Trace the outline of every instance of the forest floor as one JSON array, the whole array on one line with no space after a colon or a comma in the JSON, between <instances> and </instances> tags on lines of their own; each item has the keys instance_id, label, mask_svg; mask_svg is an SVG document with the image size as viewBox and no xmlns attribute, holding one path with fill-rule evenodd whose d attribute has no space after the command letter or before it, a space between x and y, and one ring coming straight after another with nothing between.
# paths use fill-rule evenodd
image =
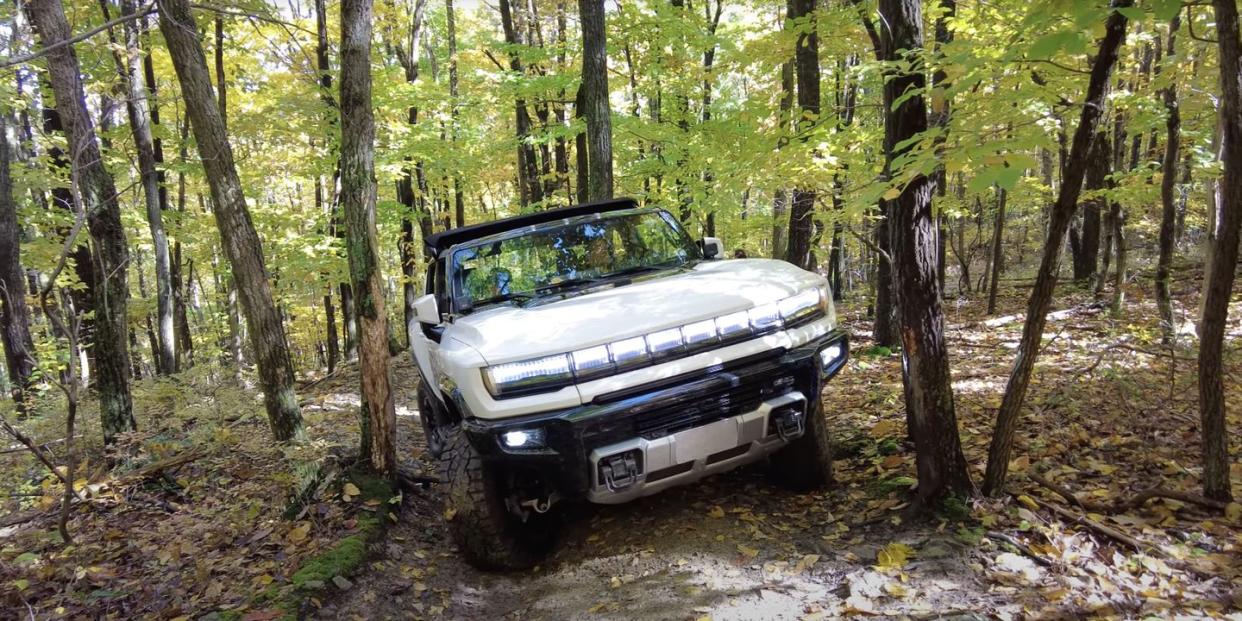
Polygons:
<instances>
[{"instance_id":1,"label":"forest floor","mask_svg":"<svg viewBox=\"0 0 1242 621\"><path fill-rule=\"evenodd\" d=\"M863 309L846 304L839 313L854 337L851 362L822 394L837 443L836 485L817 494L797 495L768 486L761 466L746 468L619 507L569 506L557 547L544 566L507 576L477 572L462 562L447 539L437 486L404 491L385 535L370 545L367 563L329 581L306 599L300 613L321 618L726 619L817 619L851 615L901 618L1242 617L1242 505L1215 509L1161 497L1119 512L1105 509L1150 488L1197 493L1199 440L1193 350L1161 348L1149 292L1135 283L1121 320L1092 305L1089 295L1063 285L1016 440L1007 497L976 500L913 520L906 511L914 482L914 453L904 439L899 356L872 346ZM302 465L329 458L356 444L357 371L347 368L300 391L313 444L289 453L271 446L255 392L216 387L205 375L144 383L137 397L145 433L128 439L124 462L138 464L202 446L209 452L162 478L100 487L118 476L88 465L95 498L75 510L68 526L77 543L62 547L52 514L0 529L0 608L27 617L274 618L272 593L292 593L297 570L352 534L382 503L363 500L350 485L327 486L288 517L283 516ZM984 317L982 301L949 301L947 311L958 414L965 451L975 477L981 480L992 424L1022 326L1021 311L1028 289L1005 289L1002 317ZM404 356L394 358L402 458L408 470L431 475L415 410L413 369ZM1229 330L1227 404L1242 404L1242 304L1234 303ZM20 453L0 454L0 482L31 494L22 510L50 506L56 499L40 497L40 475L18 486ZM1234 487L1242 492L1242 464L1237 460L1242 410L1230 407ZM1186 281L1178 308L1193 315L1197 285ZM1038 482L1039 478L1077 494L1085 510ZM29 427L43 438L58 437L34 421Z\"/></svg>"}]
</instances>

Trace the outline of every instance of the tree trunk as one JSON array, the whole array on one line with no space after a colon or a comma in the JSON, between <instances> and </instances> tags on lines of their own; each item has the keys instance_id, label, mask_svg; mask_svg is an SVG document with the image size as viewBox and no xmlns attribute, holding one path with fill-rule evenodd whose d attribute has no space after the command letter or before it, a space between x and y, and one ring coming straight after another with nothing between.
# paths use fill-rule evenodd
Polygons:
<instances>
[{"instance_id":1,"label":"tree trunk","mask_svg":"<svg viewBox=\"0 0 1242 621\"><path fill-rule=\"evenodd\" d=\"M783 260L787 255L788 246L787 233L789 229L787 216L790 193L786 188L779 188L773 198L772 258ZM779 101L779 125L781 129L778 148L787 142L785 131L792 133L792 112L795 93L795 83L794 62L788 61L781 64L781 97Z\"/></svg>"},{"instance_id":2,"label":"tree trunk","mask_svg":"<svg viewBox=\"0 0 1242 621\"><path fill-rule=\"evenodd\" d=\"M953 33L949 28L949 21L956 18L956 0L939 0L940 10L935 22L936 60L938 67L932 74L932 91L936 96L931 103L930 124L943 132L935 138L937 154L942 157L943 146L947 139L952 100L948 93L950 86L947 73L944 68L947 63L943 47L953 42ZM937 274L939 293L943 300L945 294L947 266L946 246L948 234L943 213L937 213ZM947 173L942 161L934 175L937 196L943 198L947 195Z\"/></svg>"},{"instance_id":3,"label":"tree trunk","mask_svg":"<svg viewBox=\"0 0 1242 621\"><path fill-rule=\"evenodd\" d=\"M544 198L542 184L539 178L538 161L534 145L531 141L531 122L525 99L519 95L515 101L515 109L516 113L515 124L518 143L518 178L522 205L542 202ZM514 25L510 0L500 0L499 6L506 43L513 47L523 44ZM521 76L524 72L520 57L515 50L510 52L510 69Z\"/></svg>"},{"instance_id":4,"label":"tree trunk","mask_svg":"<svg viewBox=\"0 0 1242 621\"><path fill-rule=\"evenodd\" d=\"M113 48L117 69L126 88L126 107L131 133L134 139L147 220L153 244L157 310L156 350L154 354L155 371L163 376L177 371L176 343L169 244L162 220L161 185L157 167L148 101L149 95L141 59L143 54L139 47L139 29L134 19L123 23L124 47ZM133 15L136 10L133 0L120 0L122 16ZM103 3L106 18L107 2Z\"/></svg>"},{"instance_id":5,"label":"tree trunk","mask_svg":"<svg viewBox=\"0 0 1242 621\"><path fill-rule=\"evenodd\" d=\"M328 286L323 297L327 337L326 350L326 362L329 374L334 371L340 359L340 348L335 309L333 302L332 287ZM324 214L330 223L331 217L330 210L325 210L324 202L324 190L321 176L316 175L315 182L315 205L317 213Z\"/></svg>"},{"instance_id":6,"label":"tree trunk","mask_svg":"<svg viewBox=\"0 0 1242 621\"><path fill-rule=\"evenodd\" d=\"M1221 76L1221 115L1224 171L1220 181L1221 209L1216 246L1208 269L1201 327L1201 342L1198 360L1200 378L1199 397L1204 471L1203 478L1204 496L1218 500L1231 501L1230 462L1226 424L1222 355L1224 334L1239 251L1239 230L1242 225L1242 92L1242 42L1239 38L1239 18L1236 0L1214 0Z\"/></svg>"},{"instance_id":7,"label":"tree trunk","mask_svg":"<svg viewBox=\"0 0 1242 621\"><path fill-rule=\"evenodd\" d=\"M1048 234L1036 279L1028 304L1027 315L1013 370L1007 384L997 418L990 447L983 491L990 495L1001 494L1005 481L1017 422L1040 346L1060 267L1061 249L1081 191L1091 148L1105 104L1106 90L1125 35L1127 20L1123 14L1114 10L1107 17L1105 33L1092 66L1086 97L1080 116L1056 201L1050 213ZM1112 9L1132 6L1132 0L1112 0Z\"/></svg>"},{"instance_id":8,"label":"tree trunk","mask_svg":"<svg viewBox=\"0 0 1242 621\"><path fill-rule=\"evenodd\" d=\"M1104 198L1094 197L1082 204L1082 222L1081 235L1077 241L1072 263L1074 281L1081 283L1090 283L1095 276L1098 268L1100 244L1102 206L1108 205ZM1101 190L1106 187L1106 179L1109 172L1110 151L1109 142L1103 132L1098 132L1091 150L1085 175L1085 190L1092 191Z\"/></svg>"},{"instance_id":9,"label":"tree trunk","mask_svg":"<svg viewBox=\"0 0 1242 621\"><path fill-rule=\"evenodd\" d=\"M993 233L993 237L991 279L989 291L987 310L988 315L995 315L1000 273L1003 269L1004 260L1003 243L1005 215L1007 192L1004 188L999 188L998 193L997 210Z\"/></svg>"},{"instance_id":10,"label":"tree trunk","mask_svg":"<svg viewBox=\"0 0 1242 621\"><path fill-rule=\"evenodd\" d=\"M458 126L458 74L457 47L454 4L453 0L445 0L446 6L449 65L450 112L451 122L450 133L451 143L455 144L457 140ZM465 208L464 197L461 187L460 175L454 174L452 182L455 208L455 226L460 227L465 226ZM533 183L539 183L537 176Z\"/></svg>"},{"instance_id":11,"label":"tree trunk","mask_svg":"<svg viewBox=\"0 0 1242 621\"><path fill-rule=\"evenodd\" d=\"M8 140L6 115L0 114L0 342L3 346L7 373L12 398L20 415L28 410L26 400L34 369L34 348L29 326L30 314L26 299L26 280L20 259L20 227L17 219L12 180L10 173L11 153Z\"/></svg>"},{"instance_id":12,"label":"tree trunk","mask_svg":"<svg viewBox=\"0 0 1242 621\"><path fill-rule=\"evenodd\" d=\"M127 314L129 254L113 179L104 167L84 93L79 63L73 46L65 43L73 35L59 0L36 0L26 6L47 54L48 71L59 114L66 131L77 207L86 217L92 240L92 253L95 268L94 299L95 323L95 376L100 399L100 410L105 443L113 442L117 434L136 429L129 386L128 321Z\"/></svg>"},{"instance_id":13,"label":"tree trunk","mask_svg":"<svg viewBox=\"0 0 1242 621\"><path fill-rule=\"evenodd\" d=\"M388 336L382 275L379 264L375 206L377 190L374 174L374 144L375 132L371 92L370 56L372 31L372 0L343 0L341 7L341 52L340 95L341 117L341 201L347 228L347 246L352 284L356 293L355 306L360 329L361 429L362 458L368 460L373 470L391 479L396 474L396 421L389 366Z\"/></svg>"},{"instance_id":14,"label":"tree trunk","mask_svg":"<svg viewBox=\"0 0 1242 621\"><path fill-rule=\"evenodd\" d=\"M797 80L797 98L802 120L795 125L798 132L809 135L809 128L817 124L820 111L820 76L814 0L791 0L788 4L789 20L805 20L804 31L800 32L796 43L794 64ZM813 270L815 266L812 257L813 215L817 191L812 187L794 187L790 204L790 217L788 241L787 261L804 269Z\"/></svg>"},{"instance_id":15,"label":"tree trunk","mask_svg":"<svg viewBox=\"0 0 1242 621\"><path fill-rule=\"evenodd\" d=\"M948 352L944 336L944 321L937 276L937 234L932 201L934 181L919 173L907 183L898 197L891 201L894 274L900 319L906 405L916 446L919 498L926 504L951 495L967 496L975 493L962 452L955 413ZM893 74L884 85L886 144L888 150L928 130L926 105L922 96L906 97L899 105L895 102L909 92L921 93L925 87L925 74L907 71ZM880 0L880 13L886 25L884 47L895 61L906 51L920 50L923 45L922 15L918 0ZM889 152L889 158L899 157L899 153Z\"/></svg>"},{"instance_id":16,"label":"tree trunk","mask_svg":"<svg viewBox=\"0 0 1242 621\"><path fill-rule=\"evenodd\" d=\"M575 160L576 172L575 176L576 184L575 197L578 204L589 202L589 159L587 139L587 130L575 134ZM575 104L575 119L585 119L586 114L585 85L581 83L576 93Z\"/></svg>"},{"instance_id":17,"label":"tree trunk","mask_svg":"<svg viewBox=\"0 0 1242 621\"><path fill-rule=\"evenodd\" d=\"M1158 254L1155 279L1155 288L1164 344L1171 343L1176 332L1175 328L1170 288L1170 273L1174 249L1177 212L1175 195L1180 144L1180 114L1175 81L1171 81L1161 94L1167 112L1165 151L1162 164L1161 197L1161 221L1158 238ZM1175 16L1170 24L1166 54L1171 63L1175 57L1175 36L1180 24L1180 17Z\"/></svg>"},{"instance_id":18,"label":"tree trunk","mask_svg":"<svg viewBox=\"0 0 1242 621\"><path fill-rule=\"evenodd\" d=\"M248 326L270 425L278 441L301 441L306 438L294 387L294 374L280 314L274 301L262 252L262 246L247 208L225 127L221 109L216 104L204 54L197 36L198 30L187 0L159 0L160 26L175 68L215 206L215 219L235 279Z\"/></svg>"},{"instance_id":19,"label":"tree trunk","mask_svg":"<svg viewBox=\"0 0 1242 621\"><path fill-rule=\"evenodd\" d=\"M589 168L588 183L589 200L605 200L613 197L613 161L606 42L604 0L578 0L582 30L583 55L582 68L582 89L587 129L588 161Z\"/></svg>"},{"instance_id":20,"label":"tree trunk","mask_svg":"<svg viewBox=\"0 0 1242 621\"><path fill-rule=\"evenodd\" d=\"M340 283L338 288L340 298L343 332L344 360L349 361L355 360L358 355L358 326L355 308L353 289L349 283Z\"/></svg>"},{"instance_id":21,"label":"tree trunk","mask_svg":"<svg viewBox=\"0 0 1242 621\"><path fill-rule=\"evenodd\" d=\"M873 322L873 337L875 346L893 348L898 342L895 309L893 269L889 259L883 253L891 254L890 215L889 201L880 199L878 209L881 217L876 220L874 227L874 241L881 253L877 258L875 282L875 304Z\"/></svg>"}]
</instances>

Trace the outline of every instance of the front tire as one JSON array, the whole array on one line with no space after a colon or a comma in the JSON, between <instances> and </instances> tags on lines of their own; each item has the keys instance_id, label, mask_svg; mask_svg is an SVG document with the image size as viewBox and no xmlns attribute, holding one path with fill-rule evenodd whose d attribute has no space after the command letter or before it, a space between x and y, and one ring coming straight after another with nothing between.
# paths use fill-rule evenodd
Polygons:
<instances>
[{"instance_id":1,"label":"front tire","mask_svg":"<svg viewBox=\"0 0 1242 621\"><path fill-rule=\"evenodd\" d=\"M804 433L772 456L770 460L769 477L773 483L801 492L811 491L825 486L833 482L833 472L831 444L822 402L816 394L812 402L808 404Z\"/></svg>"},{"instance_id":2,"label":"front tire","mask_svg":"<svg viewBox=\"0 0 1242 621\"><path fill-rule=\"evenodd\" d=\"M507 487L500 471L486 463L458 426L446 430L445 449L441 459L442 479L447 489L445 515L450 535L467 562L478 569L493 571L509 571L527 569L542 561L551 545L553 529L546 524L545 516L532 513L524 520L506 507Z\"/></svg>"}]
</instances>

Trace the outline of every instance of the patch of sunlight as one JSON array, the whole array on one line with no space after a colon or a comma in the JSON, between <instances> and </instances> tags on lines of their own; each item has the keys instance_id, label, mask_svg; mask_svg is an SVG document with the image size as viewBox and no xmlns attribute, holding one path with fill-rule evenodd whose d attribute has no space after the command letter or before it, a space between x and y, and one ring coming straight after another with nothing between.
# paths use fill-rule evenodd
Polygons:
<instances>
[{"instance_id":1,"label":"patch of sunlight","mask_svg":"<svg viewBox=\"0 0 1242 621\"><path fill-rule=\"evenodd\" d=\"M975 378L962 380L953 382L953 390L958 393L968 394L969 393L989 393L993 394L1004 389L1006 381L1004 377L993 379L979 379Z\"/></svg>"}]
</instances>

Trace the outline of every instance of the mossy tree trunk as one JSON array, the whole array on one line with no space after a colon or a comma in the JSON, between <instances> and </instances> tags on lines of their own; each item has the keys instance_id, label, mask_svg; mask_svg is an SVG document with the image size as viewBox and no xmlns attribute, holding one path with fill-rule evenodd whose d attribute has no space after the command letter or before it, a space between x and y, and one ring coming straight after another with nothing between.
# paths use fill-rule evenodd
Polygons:
<instances>
[{"instance_id":1,"label":"mossy tree trunk","mask_svg":"<svg viewBox=\"0 0 1242 621\"><path fill-rule=\"evenodd\" d=\"M374 148L375 126L372 108L370 62L372 27L372 0L343 0L341 8L341 61L340 94L341 118L341 200L346 227L347 250L360 336L359 358L362 404L361 418L363 455L377 473L392 478L396 471L396 422L389 367L388 335L383 282L378 261L375 202L377 189L374 173Z\"/></svg>"}]
</instances>

